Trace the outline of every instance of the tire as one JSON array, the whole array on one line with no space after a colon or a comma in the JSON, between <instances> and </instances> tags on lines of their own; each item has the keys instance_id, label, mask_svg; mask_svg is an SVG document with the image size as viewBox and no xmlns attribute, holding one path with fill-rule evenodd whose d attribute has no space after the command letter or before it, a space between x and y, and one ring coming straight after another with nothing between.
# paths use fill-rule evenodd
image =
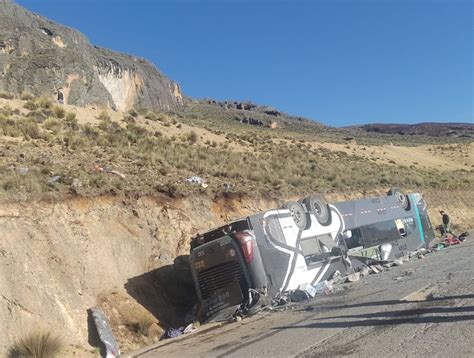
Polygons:
<instances>
[{"instance_id":1,"label":"tire","mask_svg":"<svg viewBox=\"0 0 474 358\"><path fill-rule=\"evenodd\" d=\"M331 213L328 205L326 201L322 196L318 195L313 195L303 199L303 203L305 206L308 212L312 213L320 224L326 226L331 223Z\"/></svg>"},{"instance_id":2,"label":"tire","mask_svg":"<svg viewBox=\"0 0 474 358\"><path fill-rule=\"evenodd\" d=\"M409 210L410 208L410 202L408 196L404 194L402 190L400 188L394 187L389 190L387 194L389 196L396 196L398 200L401 207L405 210Z\"/></svg>"},{"instance_id":3,"label":"tire","mask_svg":"<svg viewBox=\"0 0 474 358\"><path fill-rule=\"evenodd\" d=\"M297 202L288 202L283 205L283 209L284 208L289 210L294 221L296 225L299 229L305 229L307 225L307 219L305 210L301 203Z\"/></svg>"}]
</instances>

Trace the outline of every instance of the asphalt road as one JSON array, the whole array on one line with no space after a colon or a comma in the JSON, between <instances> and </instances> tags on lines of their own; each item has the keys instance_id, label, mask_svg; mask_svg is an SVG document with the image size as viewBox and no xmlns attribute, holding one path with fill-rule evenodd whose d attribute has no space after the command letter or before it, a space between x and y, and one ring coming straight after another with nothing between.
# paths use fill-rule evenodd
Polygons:
<instances>
[{"instance_id":1,"label":"asphalt road","mask_svg":"<svg viewBox=\"0 0 474 358\"><path fill-rule=\"evenodd\" d=\"M378 274L372 274L355 283L339 286L339 291L327 296L322 296L286 311L261 313L248 319L174 341L165 341L132 355L134 357L314 357L352 356L365 357L371 356L402 357L424 356L439 357L474 357L474 236L472 231L466 242L406 263Z\"/></svg>"}]
</instances>

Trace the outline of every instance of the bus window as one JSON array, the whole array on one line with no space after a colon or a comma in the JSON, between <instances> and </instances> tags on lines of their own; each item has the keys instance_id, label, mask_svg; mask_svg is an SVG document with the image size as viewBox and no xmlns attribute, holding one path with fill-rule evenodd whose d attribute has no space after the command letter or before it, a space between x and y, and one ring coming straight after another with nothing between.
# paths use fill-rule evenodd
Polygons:
<instances>
[{"instance_id":1,"label":"bus window","mask_svg":"<svg viewBox=\"0 0 474 358\"><path fill-rule=\"evenodd\" d=\"M367 248L400 239L400 233L394 220L389 220L365 226L360 227L363 236L365 247Z\"/></svg>"},{"instance_id":2,"label":"bus window","mask_svg":"<svg viewBox=\"0 0 474 358\"><path fill-rule=\"evenodd\" d=\"M335 245L333 238L328 234L324 234L316 237L307 238L300 241L300 246L307 265L310 265L321 261L325 259L331 255L331 250Z\"/></svg>"},{"instance_id":3,"label":"bus window","mask_svg":"<svg viewBox=\"0 0 474 358\"><path fill-rule=\"evenodd\" d=\"M348 250L355 248L362 247L364 246L362 236L361 230L358 228L354 228L356 229L348 230L349 232L350 230L350 235L345 235L344 238ZM346 237L349 236L351 237Z\"/></svg>"}]
</instances>

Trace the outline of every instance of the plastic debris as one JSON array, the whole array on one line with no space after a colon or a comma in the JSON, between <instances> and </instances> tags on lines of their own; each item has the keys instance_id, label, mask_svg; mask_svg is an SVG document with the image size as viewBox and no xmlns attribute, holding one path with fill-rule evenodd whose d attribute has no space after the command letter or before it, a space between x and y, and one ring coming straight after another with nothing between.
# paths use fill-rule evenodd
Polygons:
<instances>
[{"instance_id":1,"label":"plastic debris","mask_svg":"<svg viewBox=\"0 0 474 358\"><path fill-rule=\"evenodd\" d=\"M178 328L170 328L165 331L161 339L165 339L174 338L182 335L183 333L184 328L182 327Z\"/></svg>"},{"instance_id":2,"label":"plastic debris","mask_svg":"<svg viewBox=\"0 0 474 358\"><path fill-rule=\"evenodd\" d=\"M336 270L332 275L330 279L333 283L339 282L342 278L342 275L339 270Z\"/></svg>"},{"instance_id":3,"label":"plastic debris","mask_svg":"<svg viewBox=\"0 0 474 358\"><path fill-rule=\"evenodd\" d=\"M393 263L394 266L400 266L404 264L402 263L404 263L402 259L400 258L401 259L394 260Z\"/></svg>"},{"instance_id":4,"label":"plastic debris","mask_svg":"<svg viewBox=\"0 0 474 358\"><path fill-rule=\"evenodd\" d=\"M384 269L382 265L377 264L375 265L371 265L370 268L371 269L373 273L379 273L383 271Z\"/></svg>"},{"instance_id":5,"label":"plastic debris","mask_svg":"<svg viewBox=\"0 0 474 358\"><path fill-rule=\"evenodd\" d=\"M57 175L52 177L47 181L47 185L51 187L57 182L61 179L61 178L62 177Z\"/></svg>"},{"instance_id":6,"label":"plastic debris","mask_svg":"<svg viewBox=\"0 0 474 358\"><path fill-rule=\"evenodd\" d=\"M324 280L313 286L316 294L328 294L332 292L333 290L333 285L331 281Z\"/></svg>"},{"instance_id":7,"label":"plastic debris","mask_svg":"<svg viewBox=\"0 0 474 358\"><path fill-rule=\"evenodd\" d=\"M289 295L291 302L301 302L306 300L310 298L309 297L306 291L301 290L297 289L289 292Z\"/></svg>"},{"instance_id":8,"label":"plastic debris","mask_svg":"<svg viewBox=\"0 0 474 358\"><path fill-rule=\"evenodd\" d=\"M22 176L24 176L28 174L29 170L29 168L25 167L20 167L19 170L19 174Z\"/></svg>"},{"instance_id":9,"label":"plastic debris","mask_svg":"<svg viewBox=\"0 0 474 358\"><path fill-rule=\"evenodd\" d=\"M106 358L113 357L117 357L121 355L118 344L113 335L111 329L103 312L99 309L91 308L89 311L93 319L100 339L106 350Z\"/></svg>"},{"instance_id":10,"label":"plastic debris","mask_svg":"<svg viewBox=\"0 0 474 358\"><path fill-rule=\"evenodd\" d=\"M202 186L203 188L207 188L208 186L208 185L205 180L201 177L197 176L192 176L188 178L187 177L186 182L193 184L198 184Z\"/></svg>"},{"instance_id":11,"label":"plastic debris","mask_svg":"<svg viewBox=\"0 0 474 358\"><path fill-rule=\"evenodd\" d=\"M204 179L202 177L196 176L192 176L186 179L186 181L190 183L202 184L204 183Z\"/></svg>"},{"instance_id":12,"label":"plastic debris","mask_svg":"<svg viewBox=\"0 0 474 358\"><path fill-rule=\"evenodd\" d=\"M364 266L360 269L359 273L360 275L360 277L364 277L369 275L371 271L370 267Z\"/></svg>"}]
</instances>

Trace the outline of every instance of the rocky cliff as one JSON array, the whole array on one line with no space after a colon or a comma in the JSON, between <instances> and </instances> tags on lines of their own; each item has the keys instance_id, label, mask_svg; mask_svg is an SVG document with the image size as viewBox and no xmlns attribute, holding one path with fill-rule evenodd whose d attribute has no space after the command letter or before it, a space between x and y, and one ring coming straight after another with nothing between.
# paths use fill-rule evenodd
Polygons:
<instances>
[{"instance_id":1,"label":"rocky cliff","mask_svg":"<svg viewBox=\"0 0 474 358\"><path fill-rule=\"evenodd\" d=\"M177 83L167 78L149 62L143 59L92 46L84 35L79 32L56 23L36 14L30 12L9 0L0 0L0 92L19 94L26 92L36 95L49 95L68 104L83 106L97 104L120 110L126 110L135 106L158 110L174 108L182 104L181 90Z\"/></svg>"}]
</instances>

